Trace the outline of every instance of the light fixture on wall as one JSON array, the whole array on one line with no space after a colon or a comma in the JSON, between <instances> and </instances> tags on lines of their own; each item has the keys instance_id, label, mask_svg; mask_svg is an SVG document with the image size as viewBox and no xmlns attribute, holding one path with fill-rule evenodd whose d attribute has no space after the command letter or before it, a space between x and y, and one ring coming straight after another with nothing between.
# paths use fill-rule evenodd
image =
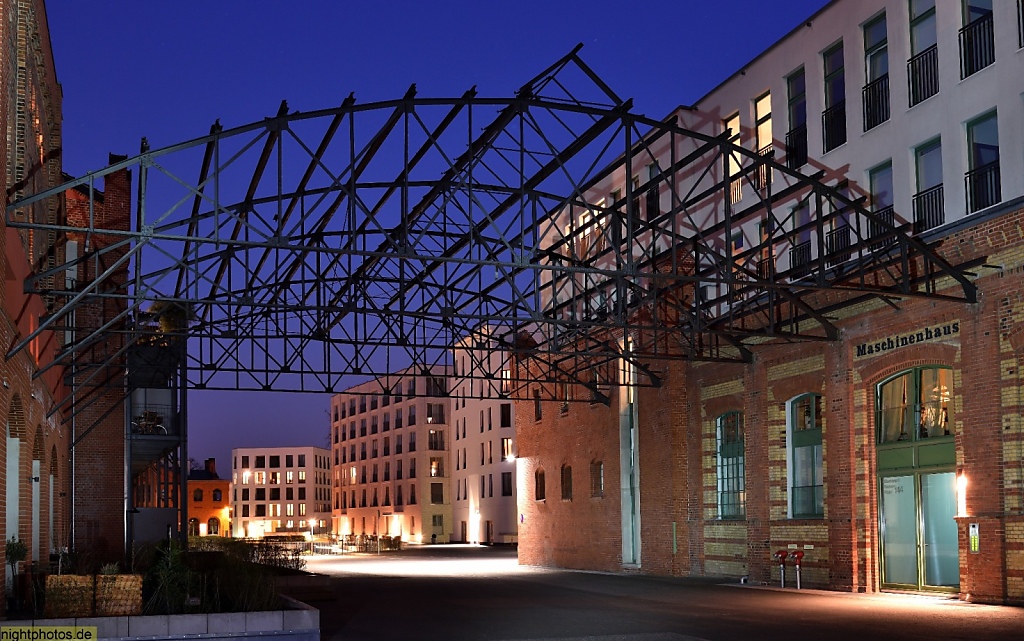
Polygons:
<instances>
[{"instance_id":1,"label":"light fixture on wall","mask_svg":"<svg viewBox=\"0 0 1024 641\"><path fill-rule=\"evenodd\" d=\"M2 382L3 387L9 389L10 387L10 385L8 379L5 377Z\"/></svg>"},{"instance_id":2,"label":"light fixture on wall","mask_svg":"<svg viewBox=\"0 0 1024 641\"><path fill-rule=\"evenodd\" d=\"M27 478L29 482L34 482L38 483L40 481L40 477L38 476L31 476Z\"/></svg>"}]
</instances>

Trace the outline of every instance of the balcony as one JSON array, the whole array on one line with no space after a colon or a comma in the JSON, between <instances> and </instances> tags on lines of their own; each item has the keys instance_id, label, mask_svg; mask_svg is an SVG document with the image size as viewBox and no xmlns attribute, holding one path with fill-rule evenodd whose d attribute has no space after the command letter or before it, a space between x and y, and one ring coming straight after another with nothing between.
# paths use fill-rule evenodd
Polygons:
<instances>
[{"instance_id":1,"label":"balcony","mask_svg":"<svg viewBox=\"0 0 1024 641\"><path fill-rule=\"evenodd\" d=\"M995 59L994 37L993 32L994 21L992 13L988 13L965 26L960 31L960 46L961 80L994 63Z\"/></svg>"},{"instance_id":2,"label":"balcony","mask_svg":"<svg viewBox=\"0 0 1024 641\"><path fill-rule=\"evenodd\" d=\"M891 231L895 225L894 206L888 206L874 212L875 216L878 220L869 220L869 235L872 240L880 238ZM894 242L895 238L891 237L884 240L875 241L870 243L869 247L871 251L876 251Z\"/></svg>"},{"instance_id":3,"label":"balcony","mask_svg":"<svg viewBox=\"0 0 1024 641\"><path fill-rule=\"evenodd\" d=\"M939 89L939 83L937 45L933 45L913 57L908 62L909 106L913 106L938 93Z\"/></svg>"},{"instance_id":4,"label":"balcony","mask_svg":"<svg viewBox=\"0 0 1024 641\"><path fill-rule=\"evenodd\" d=\"M1001 186L999 161L997 160L965 173L965 187L968 213L972 213L1001 202Z\"/></svg>"},{"instance_id":5,"label":"balcony","mask_svg":"<svg viewBox=\"0 0 1024 641\"><path fill-rule=\"evenodd\" d=\"M801 125L786 133L787 166L791 169L796 169L806 164L808 160L808 155L807 132L806 125Z\"/></svg>"},{"instance_id":6,"label":"balcony","mask_svg":"<svg viewBox=\"0 0 1024 641\"><path fill-rule=\"evenodd\" d=\"M865 132L887 121L890 117L889 75L885 74L863 87L863 126Z\"/></svg>"},{"instance_id":7,"label":"balcony","mask_svg":"<svg viewBox=\"0 0 1024 641\"><path fill-rule=\"evenodd\" d=\"M825 238L826 252L828 256L827 265L832 266L839 264L848 260L852 256L849 250L851 243L851 237L849 225L843 224L827 233Z\"/></svg>"},{"instance_id":8,"label":"balcony","mask_svg":"<svg viewBox=\"0 0 1024 641\"><path fill-rule=\"evenodd\" d=\"M812 257L812 253L811 240L794 244L790 252L790 260L792 275L795 279L801 277L809 273L808 265L810 264Z\"/></svg>"},{"instance_id":9,"label":"balcony","mask_svg":"<svg viewBox=\"0 0 1024 641\"><path fill-rule=\"evenodd\" d=\"M847 139L845 101L841 101L825 110L822 115L823 137L823 151L826 153L845 143Z\"/></svg>"},{"instance_id":10,"label":"balcony","mask_svg":"<svg viewBox=\"0 0 1024 641\"><path fill-rule=\"evenodd\" d=\"M771 168L767 165L763 164L757 167L757 169L751 176L754 188L759 191L764 189L771 184L772 178ZM774 156L774 148L771 143L758 150L758 155L763 158L770 159Z\"/></svg>"},{"instance_id":11,"label":"balcony","mask_svg":"<svg viewBox=\"0 0 1024 641\"><path fill-rule=\"evenodd\" d=\"M944 223L944 192L943 185L940 184L920 192L913 197L914 227L914 233L921 233L930 229L940 226Z\"/></svg>"}]
</instances>

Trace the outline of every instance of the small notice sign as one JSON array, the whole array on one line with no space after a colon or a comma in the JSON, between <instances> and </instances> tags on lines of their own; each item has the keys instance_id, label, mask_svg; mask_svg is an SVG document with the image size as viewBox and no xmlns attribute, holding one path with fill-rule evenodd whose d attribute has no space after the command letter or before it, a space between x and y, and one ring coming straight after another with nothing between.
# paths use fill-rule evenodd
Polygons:
<instances>
[{"instance_id":1,"label":"small notice sign","mask_svg":"<svg viewBox=\"0 0 1024 641\"><path fill-rule=\"evenodd\" d=\"M979 553L980 543L979 523L969 523L969 549L970 553Z\"/></svg>"}]
</instances>

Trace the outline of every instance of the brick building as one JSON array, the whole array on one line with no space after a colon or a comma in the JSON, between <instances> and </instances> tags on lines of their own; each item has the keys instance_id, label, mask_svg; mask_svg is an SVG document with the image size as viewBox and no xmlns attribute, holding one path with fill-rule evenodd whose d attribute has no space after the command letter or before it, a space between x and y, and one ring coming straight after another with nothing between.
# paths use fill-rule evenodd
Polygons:
<instances>
[{"instance_id":1,"label":"brick building","mask_svg":"<svg viewBox=\"0 0 1024 641\"><path fill-rule=\"evenodd\" d=\"M332 397L331 443L334 460L334 533L340 536L397 536L407 542L449 542L452 531L452 463L450 459L451 431L451 402L448 396L449 377L446 371L434 370L430 376L413 376L405 371L387 379L360 384Z\"/></svg>"},{"instance_id":2,"label":"brick building","mask_svg":"<svg viewBox=\"0 0 1024 641\"><path fill-rule=\"evenodd\" d=\"M804 585L859 592L895 590L952 592L967 600L1024 603L1024 287L1024 74L1024 20L1020 3L835 0L693 105L671 114L686 128L727 138L822 179L899 224L954 264L974 264L969 278L978 291L976 304L941 299L868 297L855 304L831 307L827 291L813 298L839 330L836 339L755 344L750 363L653 362L661 387L609 385L611 404L524 405L517 414L521 563L670 575L749 576L751 581L778 581L771 555L777 549L802 551ZM799 280L801 266L817 261L842 270L853 219L832 216L820 247L800 235L815 223L796 192L774 204L792 223L792 238L765 255L748 257L761 271ZM661 140L651 145L659 159L631 176L619 165L594 182L590 193L619 203L630 181L636 186L686 152ZM751 219L731 238L712 239L739 261L766 231ZM725 200L738 212L773 180L770 170L758 179L734 182ZM667 207L668 189L648 196L642 207ZM703 227L713 230L724 208L719 201ZM711 284L699 294L725 307ZM623 366L620 383L634 380L633 367ZM683 176L677 186L684 194L696 179ZM953 290L952 278L937 293Z\"/></svg>"},{"instance_id":3,"label":"brick building","mask_svg":"<svg viewBox=\"0 0 1024 641\"><path fill-rule=\"evenodd\" d=\"M188 532L190 536L231 536L230 480L220 478L217 472L215 459L211 458L205 460L203 468L190 470L186 490L188 501Z\"/></svg>"}]
</instances>

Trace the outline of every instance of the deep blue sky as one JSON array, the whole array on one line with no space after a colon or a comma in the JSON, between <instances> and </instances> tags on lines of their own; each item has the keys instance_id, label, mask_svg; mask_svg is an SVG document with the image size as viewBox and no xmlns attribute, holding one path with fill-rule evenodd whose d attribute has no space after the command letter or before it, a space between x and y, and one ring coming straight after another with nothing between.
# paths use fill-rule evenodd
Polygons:
<instances>
[{"instance_id":1,"label":"deep blue sky","mask_svg":"<svg viewBox=\"0 0 1024 641\"><path fill-rule=\"evenodd\" d=\"M481 95L507 96L578 43L585 43L581 56L620 96L634 99L635 111L659 119L678 105L692 103L825 4L826 0L722 0L710 3L690 0L631 2L607 0L434 1L252 0L47 0L58 80L64 89L64 170L76 176L105 166L108 153L135 154L144 135L154 149L206 134L216 118L228 129L273 115L283 99L293 112L337 106L350 92L364 102L400 97L415 82L420 96L456 96L475 85ZM190 455L198 459L216 455L221 472L229 472L231 447L324 444L328 428L328 396L197 392L190 396Z\"/></svg>"}]
</instances>

